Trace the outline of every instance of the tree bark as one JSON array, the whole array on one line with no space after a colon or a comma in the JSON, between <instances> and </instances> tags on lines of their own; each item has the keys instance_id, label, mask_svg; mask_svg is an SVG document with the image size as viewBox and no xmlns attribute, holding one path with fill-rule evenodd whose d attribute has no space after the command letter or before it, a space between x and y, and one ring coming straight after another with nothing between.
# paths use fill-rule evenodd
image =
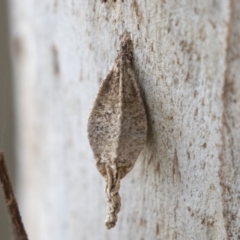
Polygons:
<instances>
[{"instance_id":1,"label":"tree bark","mask_svg":"<svg viewBox=\"0 0 240 240\"><path fill-rule=\"evenodd\" d=\"M169 1L152 0L108 1L46 0L39 1L27 0L11 0L12 51L15 68L15 80L18 134L17 143L19 170L19 191L23 218L30 239L41 240L55 239L59 240L90 239L189 239L193 240L206 239L223 240L240 238L239 226L240 222L240 151L238 146L240 135L240 42L240 4L237 0ZM121 36L126 30L130 32L134 46L134 63L138 81L146 105L148 121L148 136L146 144L133 169L122 182L120 192L122 199L122 205L117 224L113 230L106 230L104 224L106 205L104 189L104 181L96 169L86 132L87 119L100 82L106 75L116 56Z\"/></svg>"}]
</instances>

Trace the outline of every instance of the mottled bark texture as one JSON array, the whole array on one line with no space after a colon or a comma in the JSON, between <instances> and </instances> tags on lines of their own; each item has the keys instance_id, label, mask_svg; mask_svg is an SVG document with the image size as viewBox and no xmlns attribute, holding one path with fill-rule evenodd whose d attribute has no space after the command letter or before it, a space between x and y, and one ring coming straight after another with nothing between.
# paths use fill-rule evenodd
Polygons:
<instances>
[{"instance_id":1,"label":"mottled bark texture","mask_svg":"<svg viewBox=\"0 0 240 240\"><path fill-rule=\"evenodd\" d=\"M149 240L176 239L193 240L206 239L223 240L239 238L240 213L239 191L240 161L239 141L240 131L240 79L239 36L240 32L239 13L239 4L237 0L170 1L146 0L113 1L53 0L34 1L30 0L11 0L12 42L16 81L16 101L18 112L18 157L20 173L18 182L21 195L21 207L30 238L35 240L50 239L67 240L80 239L142 239ZM122 179L120 193L122 200L121 211L118 215L118 222L114 229L107 231L102 223L105 213L104 181L97 171L86 133L88 116L100 83L114 60L120 44L120 36L126 31L131 33L134 50L134 66L139 87L145 103L148 121L148 131L146 144L130 173Z\"/></svg>"}]
</instances>

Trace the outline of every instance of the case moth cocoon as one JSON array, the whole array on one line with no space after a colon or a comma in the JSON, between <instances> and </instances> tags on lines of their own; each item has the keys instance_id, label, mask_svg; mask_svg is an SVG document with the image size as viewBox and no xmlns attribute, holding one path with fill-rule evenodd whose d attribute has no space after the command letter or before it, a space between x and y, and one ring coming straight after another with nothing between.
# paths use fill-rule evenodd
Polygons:
<instances>
[{"instance_id":1,"label":"case moth cocoon","mask_svg":"<svg viewBox=\"0 0 240 240\"><path fill-rule=\"evenodd\" d=\"M106 193L108 202L107 215L105 222L108 229L114 227L117 221L117 215L120 210L121 200L119 193L120 183L120 179L124 177L133 167L146 141L147 129L147 119L144 104L137 83L133 63L133 45L129 33L125 33L121 40L121 45L116 59L109 72L101 84L88 120L88 138L96 160L96 165L99 171L106 181Z\"/></svg>"}]
</instances>

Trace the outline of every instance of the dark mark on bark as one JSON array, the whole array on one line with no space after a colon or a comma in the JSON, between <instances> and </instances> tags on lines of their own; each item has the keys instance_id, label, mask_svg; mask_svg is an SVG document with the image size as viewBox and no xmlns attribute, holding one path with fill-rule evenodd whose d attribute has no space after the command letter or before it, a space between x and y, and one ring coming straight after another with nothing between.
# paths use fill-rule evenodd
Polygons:
<instances>
[{"instance_id":1,"label":"dark mark on bark","mask_svg":"<svg viewBox=\"0 0 240 240\"><path fill-rule=\"evenodd\" d=\"M15 36L14 38L13 36L12 46L12 50L14 55L19 58L23 53L23 46L21 38L17 36Z\"/></svg>"},{"instance_id":2,"label":"dark mark on bark","mask_svg":"<svg viewBox=\"0 0 240 240\"><path fill-rule=\"evenodd\" d=\"M157 222L156 226L156 230L155 231L156 235L159 235L159 224Z\"/></svg>"},{"instance_id":3,"label":"dark mark on bark","mask_svg":"<svg viewBox=\"0 0 240 240\"><path fill-rule=\"evenodd\" d=\"M195 118L198 114L198 108L196 108L194 114Z\"/></svg>"},{"instance_id":4,"label":"dark mark on bark","mask_svg":"<svg viewBox=\"0 0 240 240\"><path fill-rule=\"evenodd\" d=\"M51 49L52 53L53 65L53 70L55 75L59 75L60 71L59 62L58 51L56 47L54 46L56 45L52 45Z\"/></svg>"},{"instance_id":5,"label":"dark mark on bark","mask_svg":"<svg viewBox=\"0 0 240 240\"><path fill-rule=\"evenodd\" d=\"M173 161L173 170L172 168L173 176L173 182L175 182L175 178L178 182L179 181L181 180L181 174L179 170L179 163L177 154L177 150L175 148L175 151Z\"/></svg>"}]
</instances>

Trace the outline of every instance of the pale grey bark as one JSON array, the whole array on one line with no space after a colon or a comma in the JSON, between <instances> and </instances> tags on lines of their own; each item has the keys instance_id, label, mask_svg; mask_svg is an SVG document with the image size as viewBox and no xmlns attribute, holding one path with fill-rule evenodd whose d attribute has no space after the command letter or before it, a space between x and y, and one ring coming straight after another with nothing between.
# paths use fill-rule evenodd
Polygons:
<instances>
[{"instance_id":1,"label":"pale grey bark","mask_svg":"<svg viewBox=\"0 0 240 240\"><path fill-rule=\"evenodd\" d=\"M51 0L34 1L30 0L11 0L12 28L12 47L15 66L15 81L18 112L18 137L19 185L23 215L30 238L36 240L117 239L190 239L239 239L240 207L239 193L240 159L239 143L240 129L239 65L240 7L237 0L185 1L133 0L102 3L94 0ZM104 224L106 205L104 193L104 181L96 169L87 138L86 127L88 115L100 82L105 76L116 56L121 34L126 30L130 32L133 40L135 64L139 84L146 104L149 130L146 145L132 171L121 183L122 206L117 225L113 230L106 230Z\"/></svg>"}]
</instances>

